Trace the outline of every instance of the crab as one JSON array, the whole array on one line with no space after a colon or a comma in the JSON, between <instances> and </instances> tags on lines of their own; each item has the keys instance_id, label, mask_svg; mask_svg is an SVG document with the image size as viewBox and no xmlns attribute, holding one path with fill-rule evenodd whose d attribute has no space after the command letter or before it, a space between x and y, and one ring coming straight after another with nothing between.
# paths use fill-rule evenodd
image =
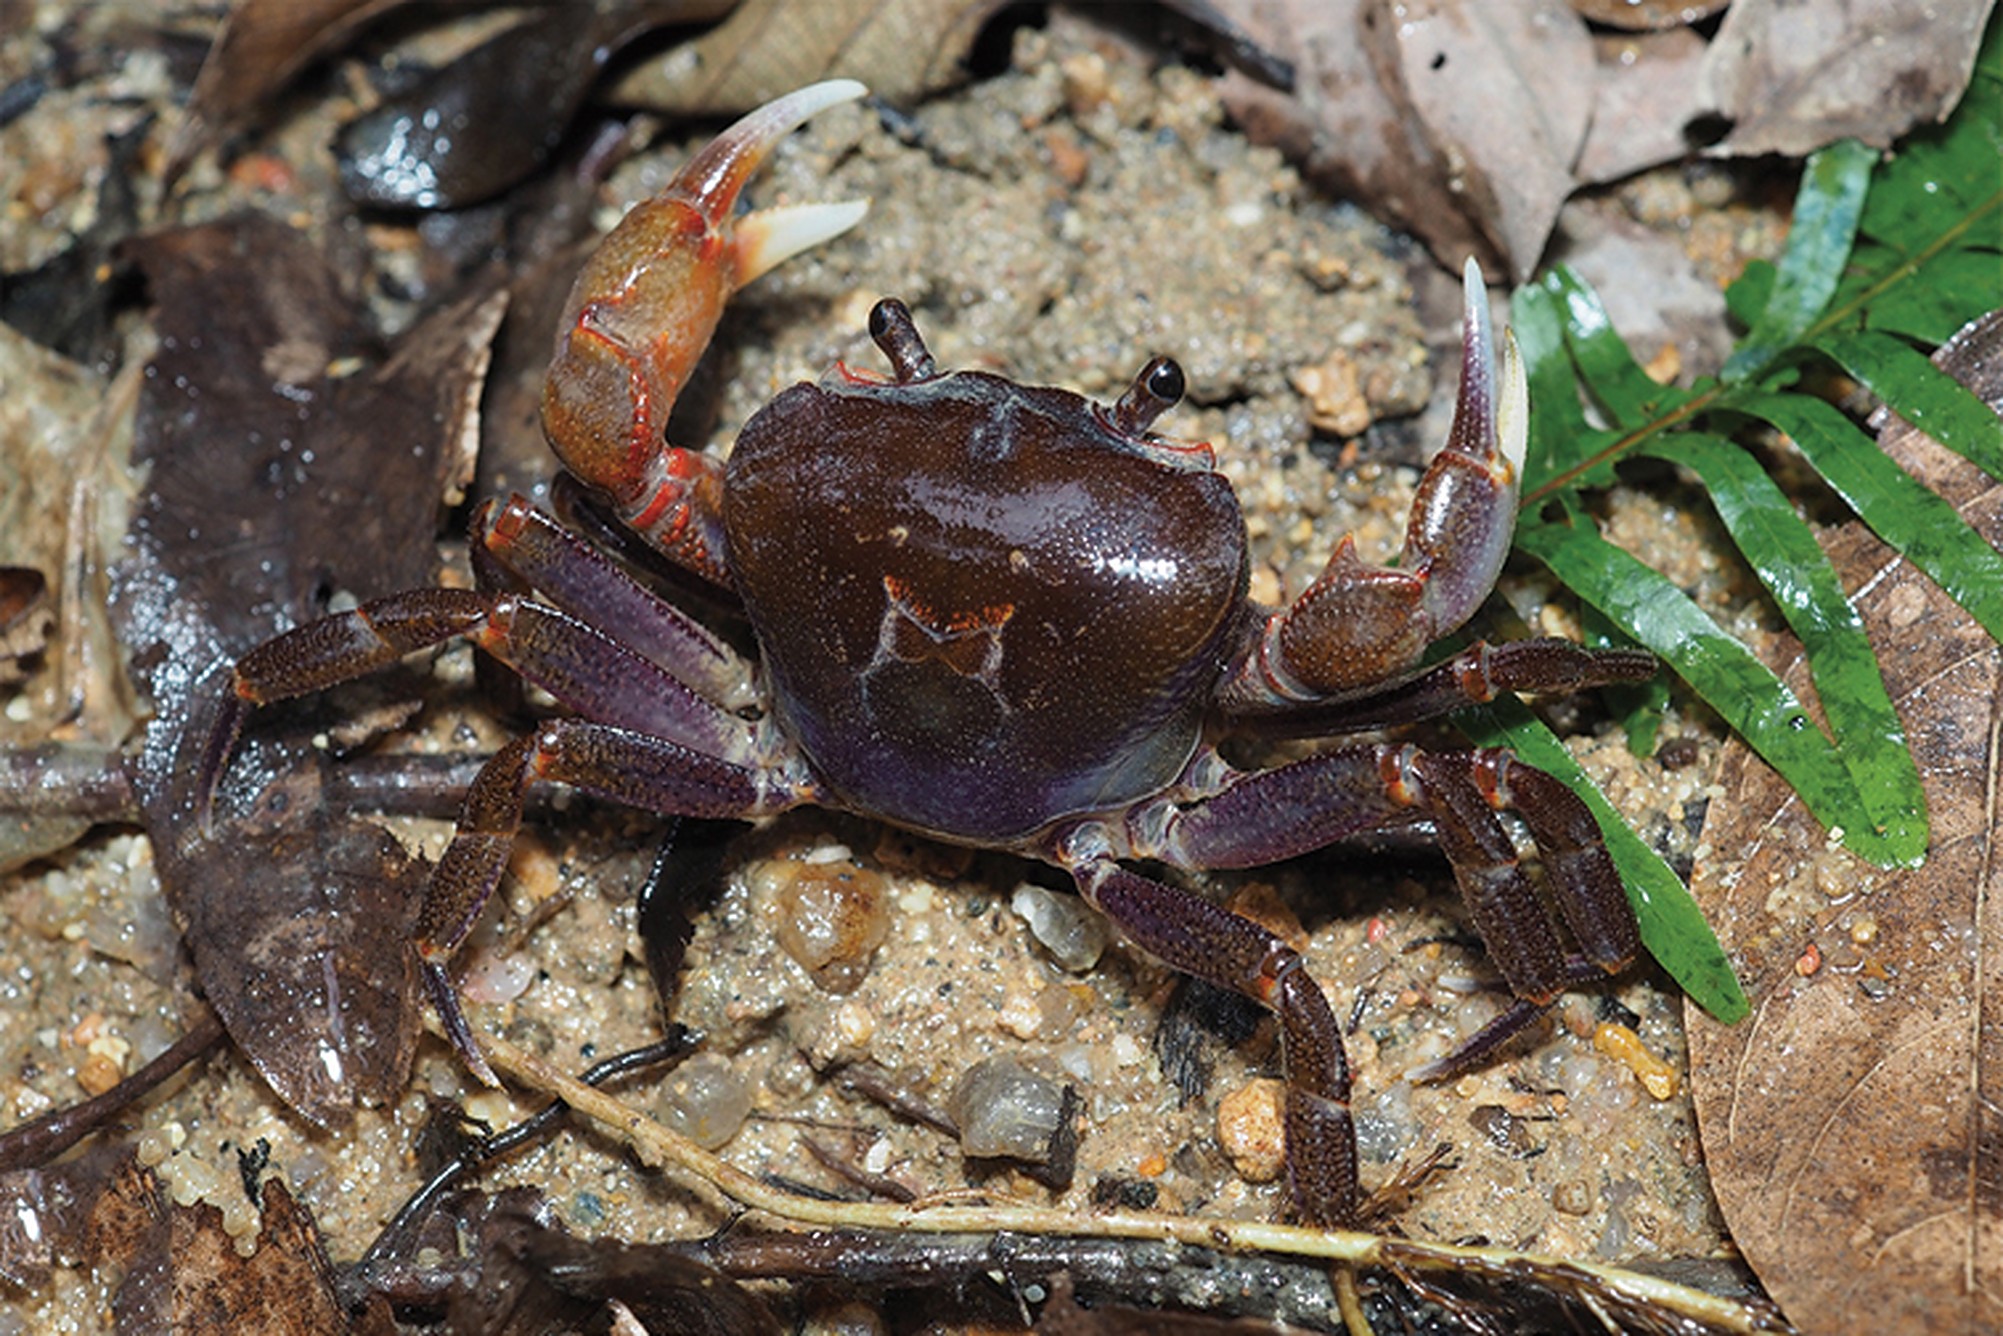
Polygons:
<instances>
[{"instance_id":1,"label":"crab","mask_svg":"<svg viewBox=\"0 0 2003 1336\"><path fill-rule=\"evenodd\" d=\"M1226 737L1335 738L1448 712L1504 691L1568 690L1649 676L1651 657L1548 639L1468 647L1429 663L1428 648L1463 624L1492 589L1510 543L1525 434L1524 375L1508 340L1498 389L1483 281L1469 262L1461 381L1450 439L1422 476L1397 567L1367 566L1345 538L1313 585L1281 609L1249 599L1246 523L1210 448L1151 431L1185 389L1177 363L1157 355L1112 405L978 371L941 371L902 302L881 300L868 318L887 376L838 364L818 383L787 388L748 421L726 460L663 440L668 411L738 286L861 218L859 202L735 213L742 186L778 141L818 111L864 94L858 83L830 80L777 99L726 130L606 237L576 279L542 400L544 430L563 468L653 552L737 600L757 642L746 657L596 543L517 495L481 508L472 532L477 588L396 592L283 634L243 655L200 782L212 794L252 707L320 690L463 635L567 707L495 753L478 773L424 898L414 941L431 1004L474 1075L493 1083L447 972L506 867L531 785L556 782L663 815L757 819L813 803L963 845L1009 851L1053 864L1138 947L1172 967L1252 998L1276 1015L1286 1076L1287 1203L1302 1222L1344 1226L1360 1211L1349 1075L1339 1024L1298 953L1266 928L1132 865L1195 870L1263 866L1363 833L1430 826L1515 1004L1446 1062L1455 1067L1486 1055L1571 985L1622 970L1636 953L1638 930L1592 815L1565 786L1500 749L1430 751L1395 741L1347 741L1269 770L1234 769L1218 750ZM1538 848L1542 890L1520 861L1500 811L1513 812Z\"/></svg>"}]
</instances>

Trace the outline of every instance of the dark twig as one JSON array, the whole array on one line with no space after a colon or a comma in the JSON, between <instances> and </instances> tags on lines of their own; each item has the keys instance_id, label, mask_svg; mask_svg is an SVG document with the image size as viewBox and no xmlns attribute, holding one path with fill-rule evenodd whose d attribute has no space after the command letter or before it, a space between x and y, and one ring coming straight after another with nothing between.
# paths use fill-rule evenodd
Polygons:
<instances>
[{"instance_id":1,"label":"dark twig","mask_svg":"<svg viewBox=\"0 0 2003 1336\"><path fill-rule=\"evenodd\" d=\"M553 1099L550 1104L512 1127L469 1143L411 1195L354 1266L347 1269L338 1283L345 1304L351 1312L377 1290L376 1278L399 1264L414 1248L421 1227L436 1205L484 1165L552 1131L569 1114L569 1104ZM699 1039L684 1027L675 1024L661 1041L611 1056L589 1068L579 1079L586 1084L597 1087L615 1078L687 1056Z\"/></svg>"},{"instance_id":2,"label":"dark twig","mask_svg":"<svg viewBox=\"0 0 2003 1336\"><path fill-rule=\"evenodd\" d=\"M0 1135L0 1173L40 1166L59 1156L216 1045L223 1035L223 1026L212 1009L201 1003L199 1014L187 1033L157 1057L107 1091L83 1102L47 1113Z\"/></svg>"}]
</instances>

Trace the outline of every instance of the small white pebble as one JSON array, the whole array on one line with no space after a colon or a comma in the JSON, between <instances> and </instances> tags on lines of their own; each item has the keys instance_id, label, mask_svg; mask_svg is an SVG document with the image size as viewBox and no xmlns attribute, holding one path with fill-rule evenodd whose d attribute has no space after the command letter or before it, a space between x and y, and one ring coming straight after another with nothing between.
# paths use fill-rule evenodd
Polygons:
<instances>
[{"instance_id":1,"label":"small white pebble","mask_svg":"<svg viewBox=\"0 0 2003 1336\"><path fill-rule=\"evenodd\" d=\"M467 1115L496 1129L508 1126L516 1119L516 1109L511 1097L506 1091L490 1090L480 1090L464 1099L464 1107Z\"/></svg>"},{"instance_id":2,"label":"small white pebble","mask_svg":"<svg viewBox=\"0 0 2003 1336\"><path fill-rule=\"evenodd\" d=\"M842 1044L847 1047L857 1049L865 1047L873 1037L876 1026L875 1019L870 1010L853 999L847 999L838 1007L835 1018L836 1032Z\"/></svg>"},{"instance_id":3,"label":"small white pebble","mask_svg":"<svg viewBox=\"0 0 2003 1336\"><path fill-rule=\"evenodd\" d=\"M999 1013L998 1024L1004 1030L1020 1039L1027 1040L1035 1037L1041 1027L1042 1017L1034 996L1020 992L1010 992Z\"/></svg>"},{"instance_id":4,"label":"small white pebble","mask_svg":"<svg viewBox=\"0 0 2003 1336\"><path fill-rule=\"evenodd\" d=\"M1143 1055L1138 1043L1125 1033L1114 1036L1112 1050L1116 1064L1122 1067L1134 1066L1141 1062Z\"/></svg>"},{"instance_id":5,"label":"small white pebble","mask_svg":"<svg viewBox=\"0 0 2003 1336\"><path fill-rule=\"evenodd\" d=\"M870 1146L863 1156L862 1166L866 1171L875 1174L881 1174L887 1169L891 1158L891 1147L888 1137L878 1137Z\"/></svg>"},{"instance_id":6,"label":"small white pebble","mask_svg":"<svg viewBox=\"0 0 2003 1336\"><path fill-rule=\"evenodd\" d=\"M853 860L850 849L844 844L831 844L813 849L804 854L799 861L808 865L822 865Z\"/></svg>"}]
</instances>

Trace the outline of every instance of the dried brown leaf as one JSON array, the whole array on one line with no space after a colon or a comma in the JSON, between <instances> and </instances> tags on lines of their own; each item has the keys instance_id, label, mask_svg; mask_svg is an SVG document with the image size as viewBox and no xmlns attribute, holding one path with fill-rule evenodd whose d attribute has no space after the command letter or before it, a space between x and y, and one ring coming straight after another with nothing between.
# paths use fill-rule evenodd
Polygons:
<instances>
[{"instance_id":1,"label":"dried brown leaf","mask_svg":"<svg viewBox=\"0 0 2003 1336\"><path fill-rule=\"evenodd\" d=\"M1745 1257L1805 1333L1854 1332L1861 1314L1873 1331L2003 1331L2003 862L1996 854L2003 823L2003 650L1937 588L1854 523L1832 533L1826 544L1870 631L1925 782L1935 841L1922 868L1887 872L1863 865L1822 832L1784 783L1736 743L1729 750L1704 836L1714 853L1700 860L1693 885L1755 1002L1751 1020L1729 1029L1687 1006L1694 1092L1706 1156L1722 1210ZM1880 437L1886 451L1950 501L1992 542L2003 546L2003 487L1901 423ZM1972 325L1936 357L2003 412L2003 312Z\"/></svg>"},{"instance_id":2,"label":"dried brown leaf","mask_svg":"<svg viewBox=\"0 0 2003 1336\"><path fill-rule=\"evenodd\" d=\"M1805 154L1841 138L1854 137L1882 149L1916 125L1945 118L1969 81L1981 33L1995 0L1855 0L1839 5L1802 4L1797 0L1740 0L1729 9L1710 50L1703 81L1710 105L1735 123L1731 133L1714 151L1726 155Z\"/></svg>"},{"instance_id":3,"label":"dried brown leaf","mask_svg":"<svg viewBox=\"0 0 2003 1336\"><path fill-rule=\"evenodd\" d=\"M1521 280L1528 277L1574 184L1572 170L1591 118L1594 53L1583 22L1559 0L1513 0L1505 4L1436 0L1394 5L1388 0L1243 0L1222 8L1260 43L1297 67L1296 94L1290 98L1233 73L1222 84L1226 104L1254 138L1281 146L1314 179L1411 229L1452 269L1470 253Z\"/></svg>"},{"instance_id":4,"label":"dried brown leaf","mask_svg":"<svg viewBox=\"0 0 2003 1336\"><path fill-rule=\"evenodd\" d=\"M45 1284L50 1266L59 1263L117 1277L110 1304L120 1332L172 1332L186 1336L232 1336L245 1330L284 1336L388 1335L392 1330L386 1306L375 1304L352 1323L336 1295L317 1227L308 1212L275 1177L262 1183L260 1228L255 1251L245 1256L224 1228L223 1211L206 1200L184 1208L169 1200L152 1170L138 1165L131 1145L103 1143L53 1169L0 1175L0 1196L7 1228L0 1232L0 1277L34 1286Z\"/></svg>"},{"instance_id":5,"label":"dried brown leaf","mask_svg":"<svg viewBox=\"0 0 2003 1336\"><path fill-rule=\"evenodd\" d=\"M723 23L695 40L633 70L606 94L611 102L678 114L738 114L814 80L838 76L860 79L877 95L903 106L964 79L963 61L984 23L1005 5L999 0L746 0Z\"/></svg>"},{"instance_id":6,"label":"dried brown leaf","mask_svg":"<svg viewBox=\"0 0 2003 1336\"><path fill-rule=\"evenodd\" d=\"M1592 123L1574 171L1579 181L1589 183L1610 181L1683 155L1690 147L1684 128L1704 110L1700 76L1709 48L1700 36L1686 27L1645 33L1596 34L1593 39L1596 62L1596 96Z\"/></svg>"},{"instance_id":7,"label":"dried brown leaf","mask_svg":"<svg viewBox=\"0 0 2003 1336\"><path fill-rule=\"evenodd\" d=\"M209 833L193 814L194 789L232 656L290 623L323 613L337 590L363 597L429 582L437 560L433 538L444 494L466 481L478 390L502 298L475 296L414 328L388 357L380 356L320 257L289 227L254 215L147 237L134 246L157 301L161 349L147 370L135 455L149 470L115 588L115 613L138 675L156 704L134 777L168 902L188 941L202 985L233 1039L288 1105L322 1126L346 1123L356 1102L380 1103L402 1088L418 1023L408 933L424 872L380 828L326 810L311 712L293 712L256 729Z\"/></svg>"}]
</instances>

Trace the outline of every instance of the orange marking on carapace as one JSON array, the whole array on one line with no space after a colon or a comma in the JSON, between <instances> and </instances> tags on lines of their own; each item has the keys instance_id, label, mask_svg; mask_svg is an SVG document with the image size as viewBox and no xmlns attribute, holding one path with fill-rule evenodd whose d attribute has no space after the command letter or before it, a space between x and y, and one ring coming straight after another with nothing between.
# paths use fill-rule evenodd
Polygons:
<instances>
[{"instance_id":1,"label":"orange marking on carapace","mask_svg":"<svg viewBox=\"0 0 2003 1336\"><path fill-rule=\"evenodd\" d=\"M1014 604L1000 604L942 615L932 606L915 597L908 581L887 573L883 578L884 588L898 611L935 638L943 640L980 632L999 632L1014 613Z\"/></svg>"}]
</instances>

